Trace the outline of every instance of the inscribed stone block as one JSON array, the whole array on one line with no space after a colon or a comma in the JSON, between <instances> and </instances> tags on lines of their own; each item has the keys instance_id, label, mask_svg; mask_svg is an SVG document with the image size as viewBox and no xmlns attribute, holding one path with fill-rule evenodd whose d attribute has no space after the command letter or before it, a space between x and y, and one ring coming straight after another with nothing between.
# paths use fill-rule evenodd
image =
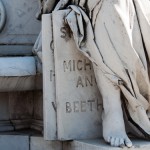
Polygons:
<instances>
[{"instance_id":1,"label":"inscribed stone block","mask_svg":"<svg viewBox=\"0 0 150 150\"><path fill-rule=\"evenodd\" d=\"M60 10L62 11L53 12L53 24L54 46L55 65L56 83L56 90L57 112L58 138L62 140L77 139L83 139L101 137L101 119L102 103L101 96L97 87L97 86L91 62L77 50L74 40L69 29L65 23L64 19L65 15L70 11L68 10Z\"/></svg>"}]
</instances>

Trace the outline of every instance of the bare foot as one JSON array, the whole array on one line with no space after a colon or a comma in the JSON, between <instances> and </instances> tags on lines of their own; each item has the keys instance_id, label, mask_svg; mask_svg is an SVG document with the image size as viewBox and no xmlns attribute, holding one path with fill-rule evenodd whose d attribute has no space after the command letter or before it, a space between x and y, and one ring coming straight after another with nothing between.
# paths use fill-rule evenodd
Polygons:
<instances>
[{"instance_id":1,"label":"bare foot","mask_svg":"<svg viewBox=\"0 0 150 150\"><path fill-rule=\"evenodd\" d=\"M111 146L122 147L126 146L130 148L131 146L132 148L132 143L128 137L126 133L124 123L122 114L120 112L113 110L115 111L111 111L110 109L110 111L106 113L108 114L103 114L103 136L106 142L110 143Z\"/></svg>"},{"instance_id":2,"label":"bare foot","mask_svg":"<svg viewBox=\"0 0 150 150\"><path fill-rule=\"evenodd\" d=\"M113 85L104 75L99 69L94 68L98 86L102 96L103 100L103 106L104 110L102 118L103 120L103 136L106 142L110 143L110 145L118 147L118 146L123 147L123 146L132 147L132 143L128 137L126 133L125 128L123 116L123 113L121 105L120 92L120 88L116 86Z\"/></svg>"}]
</instances>

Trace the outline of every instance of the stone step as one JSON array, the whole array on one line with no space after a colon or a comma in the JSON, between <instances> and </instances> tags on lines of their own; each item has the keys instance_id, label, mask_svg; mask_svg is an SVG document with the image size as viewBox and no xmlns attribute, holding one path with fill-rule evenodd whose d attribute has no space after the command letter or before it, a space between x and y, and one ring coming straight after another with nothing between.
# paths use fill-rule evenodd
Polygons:
<instances>
[{"instance_id":1,"label":"stone step","mask_svg":"<svg viewBox=\"0 0 150 150\"><path fill-rule=\"evenodd\" d=\"M0 150L62 150L62 142L56 141L46 141L42 138L44 137L38 136L21 135L8 135L4 134L6 135L0 135Z\"/></svg>"},{"instance_id":2,"label":"stone step","mask_svg":"<svg viewBox=\"0 0 150 150\"><path fill-rule=\"evenodd\" d=\"M29 137L24 135L25 136L17 135L0 135L0 149L3 150L29 150Z\"/></svg>"},{"instance_id":3,"label":"stone step","mask_svg":"<svg viewBox=\"0 0 150 150\"><path fill-rule=\"evenodd\" d=\"M63 150L127 150L128 148L125 147L125 148L112 147L105 143L104 140L100 139L95 139L91 140L75 140L71 142L64 142L63 146ZM136 139L132 139L133 143L133 147L131 148L129 148L129 150L150 150L150 142L148 141Z\"/></svg>"},{"instance_id":4,"label":"stone step","mask_svg":"<svg viewBox=\"0 0 150 150\"><path fill-rule=\"evenodd\" d=\"M0 77L6 77L4 76L10 77L23 76L27 76L36 75L36 65L35 58L33 57L0 57L0 62L1 66L0 73Z\"/></svg>"},{"instance_id":5,"label":"stone step","mask_svg":"<svg viewBox=\"0 0 150 150\"><path fill-rule=\"evenodd\" d=\"M27 136L25 132L22 136L18 132L18 135L12 135L6 134L4 135L0 135L0 150L129 150L127 149L129 148L122 148L112 147L105 143L104 140L100 139L84 140L77 140L64 142L56 141L45 141L43 137L39 135L32 136L28 135ZM148 141L136 139L132 139L133 143L133 147L128 149L131 150L150 150L150 142Z\"/></svg>"},{"instance_id":6,"label":"stone step","mask_svg":"<svg viewBox=\"0 0 150 150\"><path fill-rule=\"evenodd\" d=\"M31 138L30 136L30 150L62 150L62 142L56 141L46 141L42 138L44 137L39 137L35 136L37 137L32 136Z\"/></svg>"},{"instance_id":7,"label":"stone step","mask_svg":"<svg viewBox=\"0 0 150 150\"><path fill-rule=\"evenodd\" d=\"M42 89L42 78L40 74L37 74L38 70L37 69L35 57L31 56L29 57L25 56L27 57L0 57L0 67L1 65L0 72L0 84L1 82L0 88L0 92L20 91L27 91L31 90Z\"/></svg>"}]
</instances>

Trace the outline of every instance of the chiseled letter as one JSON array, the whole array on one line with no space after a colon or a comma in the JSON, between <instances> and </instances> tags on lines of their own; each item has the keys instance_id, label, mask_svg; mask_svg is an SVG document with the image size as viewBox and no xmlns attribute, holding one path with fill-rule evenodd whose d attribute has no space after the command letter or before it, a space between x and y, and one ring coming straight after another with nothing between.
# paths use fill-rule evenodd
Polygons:
<instances>
[{"instance_id":1,"label":"chiseled letter","mask_svg":"<svg viewBox=\"0 0 150 150\"><path fill-rule=\"evenodd\" d=\"M76 87L78 88L79 86L84 87L81 76L79 76L78 79Z\"/></svg>"},{"instance_id":2,"label":"chiseled letter","mask_svg":"<svg viewBox=\"0 0 150 150\"><path fill-rule=\"evenodd\" d=\"M67 102L66 103L66 113L71 113L72 111L71 107L71 103Z\"/></svg>"},{"instance_id":3,"label":"chiseled letter","mask_svg":"<svg viewBox=\"0 0 150 150\"><path fill-rule=\"evenodd\" d=\"M68 71L66 70L72 71L71 62L71 60L69 60L68 64L67 61L65 61L63 62L64 72Z\"/></svg>"}]
</instances>

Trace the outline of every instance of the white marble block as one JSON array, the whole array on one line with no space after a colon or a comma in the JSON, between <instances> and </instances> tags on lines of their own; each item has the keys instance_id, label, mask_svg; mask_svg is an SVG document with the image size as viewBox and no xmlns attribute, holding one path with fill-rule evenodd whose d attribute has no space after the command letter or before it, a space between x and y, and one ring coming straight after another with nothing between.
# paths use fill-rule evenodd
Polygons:
<instances>
[{"instance_id":1,"label":"white marble block","mask_svg":"<svg viewBox=\"0 0 150 150\"><path fill-rule=\"evenodd\" d=\"M58 139L62 140L79 139L95 138L101 136L101 123L102 101L101 96L97 87L97 86L92 66L91 62L80 53L77 49L71 33L69 29L65 23L63 18L70 10L63 10L61 11L53 12L53 24L54 46L55 65L56 83L56 91L57 113Z\"/></svg>"},{"instance_id":2,"label":"white marble block","mask_svg":"<svg viewBox=\"0 0 150 150\"><path fill-rule=\"evenodd\" d=\"M44 14L42 18L42 52L43 70L43 94L44 116L44 136L45 140L54 140L57 138L56 135L56 110L55 101L56 97L55 90L56 92L55 85L55 78L54 61L54 57L52 33L52 28L51 15L49 14Z\"/></svg>"}]
</instances>

